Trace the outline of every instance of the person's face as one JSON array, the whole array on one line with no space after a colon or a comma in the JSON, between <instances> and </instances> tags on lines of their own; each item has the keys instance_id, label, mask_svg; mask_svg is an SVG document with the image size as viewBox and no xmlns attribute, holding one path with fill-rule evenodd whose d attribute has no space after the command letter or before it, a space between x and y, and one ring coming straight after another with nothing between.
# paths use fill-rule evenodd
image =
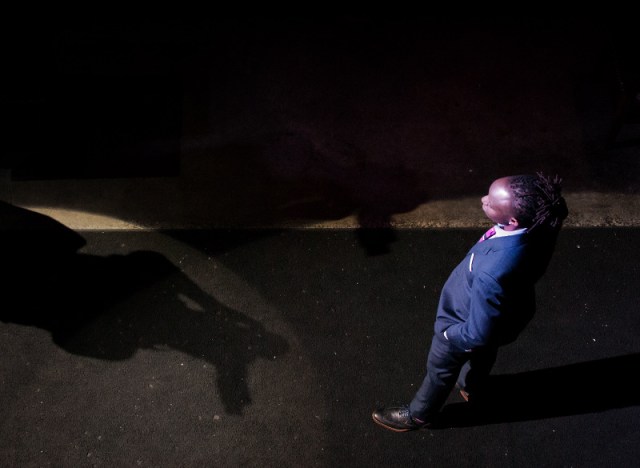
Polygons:
<instances>
[{"instance_id":1,"label":"person's face","mask_svg":"<svg viewBox=\"0 0 640 468\"><path fill-rule=\"evenodd\" d=\"M500 224L507 226L505 229L515 229L518 225L517 221L513 215L513 194L508 183L509 179L506 177L495 180L491 185L488 194L481 198L482 206L483 210L488 218L494 222Z\"/></svg>"}]
</instances>

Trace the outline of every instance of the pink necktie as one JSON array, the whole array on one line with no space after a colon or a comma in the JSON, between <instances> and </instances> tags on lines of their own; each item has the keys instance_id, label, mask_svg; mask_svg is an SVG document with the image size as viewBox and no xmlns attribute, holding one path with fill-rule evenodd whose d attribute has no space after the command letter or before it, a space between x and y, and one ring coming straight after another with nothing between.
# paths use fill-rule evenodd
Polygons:
<instances>
[{"instance_id":1,"label":"pink necktie","mask_svg":"<svg viewBox=\"0 0 640 468\"><path fill-rule=\"evenodd\" d=\"M491 237L496 234L496 231L494 227L493 227L488 230L483 235L479 240L478 242L481 242Z\"/></svg>"}]
</instances>

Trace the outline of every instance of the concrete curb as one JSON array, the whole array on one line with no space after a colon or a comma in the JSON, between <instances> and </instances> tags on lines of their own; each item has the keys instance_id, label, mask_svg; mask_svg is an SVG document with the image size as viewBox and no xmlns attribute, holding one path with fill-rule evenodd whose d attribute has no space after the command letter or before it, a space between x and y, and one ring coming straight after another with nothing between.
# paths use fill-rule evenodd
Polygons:
<instances>
[{"instance_id":1,"label":"concrete curb","mask_svg":"<svg viewBox=\"0 0 640 468\"><path fill-rule=\"evenodd\" d=\"M232 229L240 228L253 229L269 228L314 229L354 229L360 226L355 214L338 220L312 221L302 219L282 221L275 223L249 223L241 217L235 218L227 214L219 219L213 218L203 221L200 216L176 215L176 210L171 210L173 214L165 218L150 222L140 223L130 219L122 219L115 215L100 214L100 207L71 209L62 207L42 206L14 202L15 205L46 215L75 230L165 230ZM570 215L565 223L565 227L583 228L602 227L640 227L640 195L587 192L565 194L570 210ZM398 229L420 229L477 228L486 226L487 221L480 209L477 196L451 200L442 200L424 203L411 212L394 215L389 226ZM117 207L104 205L104 212L117 213Z\"/></svg>"}]
</instances>

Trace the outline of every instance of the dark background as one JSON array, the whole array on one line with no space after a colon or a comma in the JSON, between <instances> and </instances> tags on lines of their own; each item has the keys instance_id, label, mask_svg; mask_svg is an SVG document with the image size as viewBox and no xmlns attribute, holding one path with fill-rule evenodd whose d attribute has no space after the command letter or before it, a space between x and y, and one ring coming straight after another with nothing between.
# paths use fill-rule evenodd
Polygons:
<instances>
[{"instance_id":1,"label":"dark background","mask_svg":"<svg viewBox=\"0 0 640 468\"><path fill-rule=\"evenodd\" d=\"M534 16L374 15L192 15L80 10L66 14L59 11L7 15L9 44L6 64L5 111L9 118L4 165L10 167L15 180L69 178L179 176L182 160L200 151L229 174L236 167L259 171L289 184L286 189L294 195L304 183L326 191L342 190L347 198L377 182L416 191L414 198L423 197L416 185L428 185L446 171L448 186L469 188L468 169L481 179L499 166L518 172L536 167L567 172L576 187L588 185L627 190L636 189L637 161L621 148L637 144L637 133L627 134L638 86L637 40L632 19L624 14ZM588 160L589 174L571 174L573 158ZM367 182L351 187L355 175Z\"/></svg>"}]
</instances>

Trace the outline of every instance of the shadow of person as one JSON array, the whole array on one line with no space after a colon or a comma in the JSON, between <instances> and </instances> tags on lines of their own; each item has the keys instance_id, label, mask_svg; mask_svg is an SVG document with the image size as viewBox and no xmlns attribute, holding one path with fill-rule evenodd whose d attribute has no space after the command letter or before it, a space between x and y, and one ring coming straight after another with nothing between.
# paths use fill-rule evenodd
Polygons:
<instances>
[{"instance_id":1,"label":"shadow of person","mask_svg":"<svg viewBox=\"0 0 640 468\"><path fill-rule=\"evenodd\" d=\"M4 292L0 315L0 321L42 328L50 332L53 342L69 353L106 360L122 360L130 358L140 349L175 350L212 364L216 370L219 396L228 414L240 414L251 401L248 383L248 367L257 359L272 360L288 352L288 344L284 338L267 330L261 323L218 302L161 254L150 251L138 251L125 255L98 256L78 253L77 249L84 244L84 238L48 217L23 209L2 204L0 212L5 220L12 219L14 230L4 223L1 233L4 256L2 287Z\"/></svg>"},{"instance_id":2,"label":"shadow of person","mask_svg":"<svg viewBox=\"0 0 640 468\"><path fill-rule=\"evenodd\" d=\"M257 359L272 360L288 352L288 344L283 338L270 332L259 322L216 301L164 257L154 252L138 251L122 258L118 257L104 260L122 264L112 270L112 277L120 276L115 284L99 293L108 302L103 313L66 338L62 345L68 352L111 360L128 358L139 349L175 350L212 364L216 368L218 392L227 414L241 414L244 407L252 404L248 384L248 367ZM117 304L111 304L113 290L122 292L130 290ZM87 268L81 267L76 271L87 272Z\"/></svg>"},{"instance_id":3,"label":"shadow of person","mask_svg":"<svg viewBox=\"0 0 640 468\"><path fill-rule=\"evenodd\" d=\"M425 183L410 164L397 154L382 157L368 154L361 148L347 140L323 135L319 132L301 128L292 131L274 134L261 143L261 151L266 173L275 179L280 187L285 185L286 202L276 208L275 214L286 219L319 220L337 220L353 214L357 222L356 237L368 254L372 256L389 253L391 244L398 239L392 223L394 215L411 211L429 198Z\"/></svg>"},{"instance_id":4,"label":"shadow of person","mask_svg":"<svg viewBox=\"0 0 640 468\"><path fill-rule=\"evenodd\" d=\"M434 428L462 427L543 419L600 412L618 408L640 405L640 396L628 379L629 372L639 368L640 364L640 353L633 354L514 374L491 376L486 391L476 403L455 403L445 406Z\"/></svg>"}]
</instances>

